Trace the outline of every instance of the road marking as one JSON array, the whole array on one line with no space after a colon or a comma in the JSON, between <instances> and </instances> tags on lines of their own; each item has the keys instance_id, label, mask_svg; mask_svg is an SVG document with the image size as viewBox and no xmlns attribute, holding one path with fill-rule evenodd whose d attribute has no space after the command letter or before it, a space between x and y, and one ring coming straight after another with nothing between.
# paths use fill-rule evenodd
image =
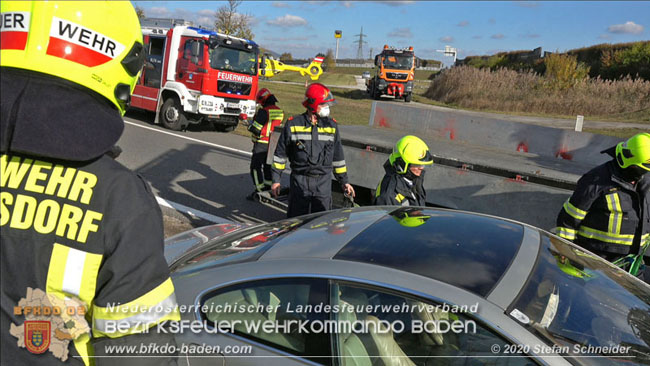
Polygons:
<instances>
[{"instance_id":1,"label":"road marking","mask_svg":"<svg viewBox=\"0 0 650 366\"><path fill-rule=\"evenodd\" d=\"M176 134L171 132L150 127L141 125L140 124L124 120L125 123L134 126L142 128L173 136L187 140L191 141L196 142L228 151L233 152L249 157L253 156L251 152L240 150L217 144L208 142L201 140L189 137Z\"/></svg>"},{"instance_id":2,"label":"road marking","mask_svg":"<svg viewBox=\"0 0 650 366\"><path fill-rule=\"evenodd\" d=\"M170 208L182 213L185 213L191 216L196 217L215 223L232 223L232 221L191 208L187 206L170 201L164 199L156 195L156 199L159 205Z\"/></svg>"}]
</instances>

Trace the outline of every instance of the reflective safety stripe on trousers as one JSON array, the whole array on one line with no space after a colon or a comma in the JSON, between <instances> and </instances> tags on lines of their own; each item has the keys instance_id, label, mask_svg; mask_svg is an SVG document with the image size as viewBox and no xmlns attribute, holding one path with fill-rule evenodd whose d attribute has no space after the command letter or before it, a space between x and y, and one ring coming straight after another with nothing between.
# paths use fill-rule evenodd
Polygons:
<instances>
[{"instance_id":1,"label":"reflective safety stripe on trousers","mask_svg":"<svg viewBox=\"0 0 650 366\"><path fill-rule=\"evenodd\" d=\"M90 253L55 243L52 252L48 269L46 288L46 293L63 300L67 297L80 299L86 309L88 314L92 313L91 307L95 294L97 278L103 255ZM86 365L90 365L91 361L88 356L92 353L89 345L90 337L88 334L83 334L74 340L74 345L77 351Z\"/></svg>"}]
</instances>

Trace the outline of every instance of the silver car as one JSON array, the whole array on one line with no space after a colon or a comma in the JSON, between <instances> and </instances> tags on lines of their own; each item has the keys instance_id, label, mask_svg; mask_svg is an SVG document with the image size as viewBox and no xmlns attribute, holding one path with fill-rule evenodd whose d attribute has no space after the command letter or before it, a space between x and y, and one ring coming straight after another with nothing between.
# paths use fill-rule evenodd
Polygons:
<instances>
[{"instance_id":1,"label":"silver car","mask_svg":"<svg viewBox=\"0 0 650 366\"><path fill-rule=\"evenodd\" d=\"M177 342L185 347L179 365L546 365L650 364L650 288L645 283L559 237L523 223L480 214L428 208L366 207L320 213L258 226L216 225L191 231L169 239L166 250L184 322L197 324L197 329L177 333Z\"/></svg>"},{"instance_id":2,"label":"silver car","mask_svg":"<svg viewBox=\"0 0 650 366\"><path fill-rule=\"evenodd\" d=\"M370 79L371 75L372 74L368 71L364 71L362 74L362 78L365 79Z\"/></svg>"}]
</instances>

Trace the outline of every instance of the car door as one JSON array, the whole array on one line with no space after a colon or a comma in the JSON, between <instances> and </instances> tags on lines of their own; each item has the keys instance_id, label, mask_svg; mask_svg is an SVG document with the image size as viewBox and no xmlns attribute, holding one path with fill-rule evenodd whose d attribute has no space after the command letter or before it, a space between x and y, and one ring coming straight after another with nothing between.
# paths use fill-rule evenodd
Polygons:
<instances>
[{"instance_id":1,"label":"car door","mask_svg":"<svg viewBox=\"0 0 650 366\"><path fill-rule=\"evenodd\" d=\"M176 338L180 348L184 344L195 345L195 350L186 347L187 352L181 354L181 365L195 366L202 365L330 365L331 359L329 337L323 332L309 332L310 324L323 322L328 315L314 305L327 304L327 281L323 279L297 278L279 278L242 282L204 292L199 298L200 305L197 309L196 318L206 326L199 331L185 331Z\"/></svg>"},{"instance_id":2,"label":"car door","mask_svg":"<svg viewBox=\"0 0 650 366\"><path fill-rule=\"evenodd\" d=\"M339 327L338 332L331 334L333 348L336 356L333 364L343 366L364 366L387 365L395 366L446 365L456 366L467 365L523 366L531 366L539 364L535 360L510 343L490 326L479 321L471 316L472 311L476 311L469 306L457 307L442 303L437 303L411 295L401 293L391 289L350 282L334 280L330 282L330 301L334 310L331 315Z\"/></svg>"}]
</instances>

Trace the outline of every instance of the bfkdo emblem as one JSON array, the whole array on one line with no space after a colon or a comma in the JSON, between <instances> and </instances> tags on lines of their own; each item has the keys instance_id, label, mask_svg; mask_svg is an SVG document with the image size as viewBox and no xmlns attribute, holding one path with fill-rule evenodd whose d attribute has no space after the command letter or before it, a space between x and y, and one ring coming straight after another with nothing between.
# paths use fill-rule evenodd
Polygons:
<instances>
[{"instance_id":1,"label":"bfkdo emblem","mask_svg":"<svg viewBox=\"0 0 650 366\"><path fill-rule=\"evenodd\" d=\"M24 321L25 346L29 352L36 354L44 353L50 347L50 342L51 326L50 321Z\"/></svg>"}]
</instances>

